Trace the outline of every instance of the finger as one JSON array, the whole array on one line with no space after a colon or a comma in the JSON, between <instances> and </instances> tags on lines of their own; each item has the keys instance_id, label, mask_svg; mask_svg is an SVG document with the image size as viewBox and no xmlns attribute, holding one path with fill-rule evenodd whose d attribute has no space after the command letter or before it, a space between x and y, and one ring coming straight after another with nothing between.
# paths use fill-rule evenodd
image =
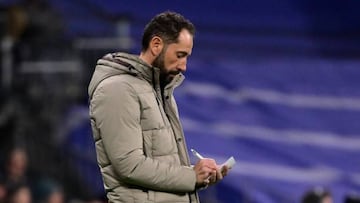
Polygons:
<instances>
[{"instance_id":1,"label":"finger","mask_svg":"<svg viewBox=\"0 0 360 203\"><path fill-rule=\"evenodd\" d=\"M209 179L205 179L204 182L204 184L208 185L210 182L210 180Z\"/></svg>"},{"instance_id":2,"label":"finger","mask_svg":"<svg viewBox=\"0 0 360 203\"><path fill-rule=\"evenodd\" d=\"M215 160L211 159L202 159L200 164L201 164L208 167L212 169L216 169L217 166Z\"/></svg>"},{"instance_id":3,"label":"finger","mask_svg":"<svg viewBox=\"0 0 360 203\"><path fill-rule=\"evenodd\" d=\"M210 181L210 183L216 183L217 182L216 175L214 176L209 176L208 178Z\"/></svg>"},{"instance_id":4,"label":"finger","mask_svg":"<svg viewBox=\"0 0 360 203\"><path fill-rule=\"evenodd\" d=\"M229 168L225 165L224 167L223 165L221 172L223 176L223 177L227 175L229 171Z\"/></svg>"},{"instance_id":5,"label":"finger","mask_svg":"<svg viewBox=\"0 0 360 203\"><path fill-rule=\"evenodd\" d=\"M210 169L211 168L207 168L206 167L205 172L207 175L207 177L216 177L216 170Z\"/></svg>"},{"instance_id":6,"label":"finger","mask_svg":"<svg viewBox=\"0 0 360 203\"><path fill-rule=\"evenodd\" d=\"M205 166L201 168L201 171L208 173L211 173L209 174L213 173L214 169L211 168L207 166Z\"/></svg>"},{"instance_id":7,"label":"finger","mask_svg":"<svg viewBox=\"0 0 360 203\"><path fill-rule=\"evenodd\" d=\"M222 180L223 178L223 176L220 169L218 168L216 171L216 179L218 180Z\"/></svg>"},{"instance_id":8,"label":"finger","mask_svg":"<svg viewBox=\"0 0 360 203\"><path fill-rule=\"evenodd\" d=\"M210 174L210 176L208 177L211 183L215 183L217 181L217 177L216 170L213 170Z\"/></svg>"},{"instance_id":9,"label":"finger","mask_svg":"<svg viewBox=\"0 0 360 203\"><path fill-rule=\"evenodd\" d=\"M207 179L210 175L210 173L202 172L203 173L199 173L198 176L200 180L202 180Z\"/></svg>"},{"instance_id":10,"label":"finger","mask_svg":"<svg viewBox=\"0 0 360 203\"><path fill-rule=\"evenodd\" d=\"M210 174L208 173L201 173L203 174L198 174L197 177L197 183L202 184L207 184L211 181L209 181Z\"/></svg>"},{"instance_id":11,"label":"finger","mask_svg":"<svg viewBox=\"0 0 360 203\"><path fill-rule=\"evenodd\" d=\"M210 184L213 184L217 182L216 177L212 176L210 177L209 178Z\"/></svg>"}]
</instances>

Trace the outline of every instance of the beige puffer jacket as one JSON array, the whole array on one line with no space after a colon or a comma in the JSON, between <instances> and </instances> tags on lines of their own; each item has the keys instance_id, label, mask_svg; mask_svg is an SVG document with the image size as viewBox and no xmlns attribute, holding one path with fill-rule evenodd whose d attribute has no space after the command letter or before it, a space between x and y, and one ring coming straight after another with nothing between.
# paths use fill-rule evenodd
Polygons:
<instances>
[{"instance_id":1,"label":"beige puffer jacket","mask_svg":"<svg viewBox=\"0 0 360 203\"><path fill-rule=\"evenodd\" d=\"M107 55L98 61L96 68L89 86L90 108L91 125L95 142L98 162L102 175L109 202L141 203L150 202L193 202L199 202L195 189L196 178L195 171L191 168L182 128L179 119L176 104L173 95L173 89L182 82L184 76L180 73L165 89L162 97L159 82L159 69L147 65L136 56L123 53L115 53Z\"/></svg>"}]
</instances>

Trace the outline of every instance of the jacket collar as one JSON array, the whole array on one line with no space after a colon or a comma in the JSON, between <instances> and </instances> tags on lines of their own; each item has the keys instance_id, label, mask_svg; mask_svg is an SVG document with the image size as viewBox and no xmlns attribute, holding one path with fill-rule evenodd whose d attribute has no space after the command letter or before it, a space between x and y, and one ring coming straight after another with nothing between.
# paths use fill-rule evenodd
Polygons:
<instances>
[{"instance_id":1,"label":"jacket collar","mask_svg":"<svg viewBox=\"0 0 360 203\"><path fill-rule=\"evenodd\" d=\"M141 76L143 78L149 82L153 84L159 84L160 69L156 67L152 66L150 66L142 60L140 59L138 55L134 55L120 52L115 53L111 54L114 59L117 60L122 60L132 65L135 69ZM185 78L185 76L181 73L177 74L170 83L166 85L165 89L174 88L178 86L182 83Z\"/></svg>"},{"instance_id":2,"label":"jacket collar","mask_svg":"<svg viewBox=\"0 0 360 203\"><path fill-rule=\"evenodd\" d=\"M150 66L142 60L138 57L140 56L124 53L119 52L111 54L114 60L121 60L126 62L133 66L135 69L140 75L140 76L149 82L153 82L153 71L158 72L159 72L159 69L155 67Z\"/></svg>"}]
</instances>

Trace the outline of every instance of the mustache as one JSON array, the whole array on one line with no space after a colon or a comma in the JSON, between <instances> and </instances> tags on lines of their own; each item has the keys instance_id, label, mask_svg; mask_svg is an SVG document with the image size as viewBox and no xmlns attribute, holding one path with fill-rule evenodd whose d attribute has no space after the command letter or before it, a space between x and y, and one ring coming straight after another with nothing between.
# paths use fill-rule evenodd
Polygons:
<instances>
[{"instance_id":1,"label":"mustache","mask_svg":"<svg viewBox=\"0 0 360 203\"><path fill-rule=\"evenodd\" d=\"M171 75L176 75L182 72L183 71L177 71L173 70L175 71L169 71L168 74Z\"/></svg>"}]
</instances>

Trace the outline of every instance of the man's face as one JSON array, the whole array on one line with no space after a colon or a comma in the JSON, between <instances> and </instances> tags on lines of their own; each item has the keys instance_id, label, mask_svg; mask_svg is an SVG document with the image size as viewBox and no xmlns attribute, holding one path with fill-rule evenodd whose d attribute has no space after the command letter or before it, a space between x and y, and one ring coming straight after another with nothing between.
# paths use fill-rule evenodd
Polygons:
<instances>
[{"instance_id":1,"label":"man's face","mask_svg":"<svg viewBox=\"0 0 360 203\"><path fill-rule=\"evenodd\" d=\"M156 67L160 68L161 73L160 74L161 79L168 83L173 79L175 75L179 74L181 72L186 72L187 58L191 54L193 46L193 37L187 30L183 29L180 33L178 38L178 42L165 45L160 54L154 61L152 65Z\"/></svg>"}]
</instances>

